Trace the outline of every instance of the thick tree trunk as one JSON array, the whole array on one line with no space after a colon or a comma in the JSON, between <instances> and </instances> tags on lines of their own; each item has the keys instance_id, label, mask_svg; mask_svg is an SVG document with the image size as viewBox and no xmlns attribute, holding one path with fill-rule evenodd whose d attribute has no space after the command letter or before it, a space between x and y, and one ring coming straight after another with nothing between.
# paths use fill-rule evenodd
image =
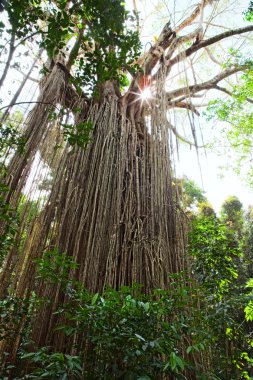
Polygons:
<instances>
[{"instance_id":1,"label":"thick tree trunk","mask_svg":"<svg viewBox=\"0 0 253 380\"><path fill-rule=\"evenodd\" d=\"M78 280L92 292L101 292L107 284L117 289L122 285L142 284L145 293L155 287L164 288L168 285L168 274L180 271L186 267L184 252L184 242L182 222L176 206L177 200L173 189L170 162L169 142L166 119L166 109L162 104L162 98L156 99L160 106L159 113L156 106L146 111L139 101L130 104L117 97L112 86L108 84L104 90L103 102L89 105L89 110L85 101L80 98L79 105L80 111L76 116L76 123L89 120L93 125L93 134L91 143L84 149L76 147L72 149L67 145L54 180L50 196L43 211L34 221L25 243L12 269L12 273L18 273L11 284L12 290L18 297L24 297L34 291L41 297L48 297L53 301L41 310L33 328L33 339L38 346L52 346L57 350L68 351L72 348L66 345L64 336L54 331L60 318L54 314L58 307L67 300L67 295L61 292L60 286L35 280L35 258L43 257L43 252L56 247L61 253L65 252L79 265L78 269L70 271L69 280Z\"/></svg>"},{"instance_id":2,"label":"thick tree trunk","mask_svg":"<svg viewBox=\"0 0 253 380\"><path fill-rule=\"evenodd\" d=\"M184 269L183 246L178 247L182 239L180 221L176 214L175 199L172 189L167 142L163 142L155 133L149 140L147 128L143 139L139 138L135 127L125 116L123 112L119 113L117 97L99 106L95 104L90 111L89 118L94 124L93 141L85 151L77 149L73 155L63 154L63 162L56 178L52 192L44 213L39 222L41 231L38 238L37 232L29 238L34 240L34 244L29 241L35 255L43 251L45 244L50 247L57 246L60 252L67 252L79 265L78 269L70 275L70 279L78 280L93 292L102 291L107 284L117 289L121 285L142 284L145 292L155 287L166 287L168 283L168 274ZM54 295L54 303L44 309L37 322L34 337L39 345L50 345L64 350L66 345L57 333L52 333L57 322L57 317L53 313L65 298L56 285L53 290L51 285L46 286L43 282L37 292L43 297ZM17 285L17 292L23 296L28 289L32 290L34 286L32 276L34 269L30 266L21 271L22 275ZM53 230L49 239L48 235L53 220ZM27 280L29 274L30 284Z\"/></svg>"}]
</instances>

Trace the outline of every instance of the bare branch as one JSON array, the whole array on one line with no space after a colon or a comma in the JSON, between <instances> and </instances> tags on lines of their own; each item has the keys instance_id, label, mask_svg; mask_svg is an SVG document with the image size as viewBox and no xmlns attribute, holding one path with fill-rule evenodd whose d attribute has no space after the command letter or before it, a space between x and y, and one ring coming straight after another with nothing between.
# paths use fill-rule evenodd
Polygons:
<instances>
[{"instance_id":1,"label":"bare branch","mask_svg":"<svg viewBox=\"0 0 253 380\"><path fill-rule=\"evenodd\" d=\"M15 105L28 104L37 104L52 105L56 108L57 108L52 102L48 102L32 101L28 101L24 102L26 101L23 102L11 103L6 106L1 107L0 110L1 112L4 109L15 106Z\"/></svg>"},{"instance_id":2,"label":"bare branch","mask_svg":"<svg viewBox=\"0 0 253 380\"><path fill-rule=\"evenodd\" d=\"M213 88L225 93L230 96L233 96L233 93L224 87L222 87L217 85ZM253 104L253 100L249 98L246 98L246 101L252 104Z\"/></svg>"},{"instance_id":3,"label":"bare branch","mask_svg":"<svg viewBox=\"0 0 253 380\"><path fill-rule=\"evenodd\" d=\"M166 55L166 60L169 60L174 52L176 51L174 50L184 43L194 39L200 33L202 29L202 28L197 27L199 28L196 29L192 32L188 34L177 38L171 45Z\"/></svg>"},{"instance_id":4,"label":"bare branch","mask_svg":"<svg viewBox=\"0 0 253 380\"><path fill-rule=\"evenodd\" d=\"M133 12L136 18L136 28L138 33L140 33L140 23L139 12L137 7L136 0L133 0Z\"/></svg>"},{"instance_id":5,"label":"bare branch","mask_svg":"<svg viewBox=\"0 0 253 380\"><path fill-rule=\"evenodd\" d=\"M200 41L196 44L194 44L190 47L184 51L180 53L175 57L169 61L167 62L168 68L169 68L176 63L177 63L183 60L187 57L199 50L199 49L204 48L220 41L223 39L236 35L238 35L252 31L253 31L253 25L250 25L245 27L231 30L228 31L217 35L206 40L202 40Z\"/></svg>"},{"instance_id":6,"label":"bare branch","mask_svg":"<svg viewBox=\"0 0 253 380\"><path fill-rule=\"evenodd\" d=\"M189 110L193 112L198 116L200 116L200 114L197 110L193 104L185 102L180 101L178 102L172 102L168 104L168 108L178 108L185 109Z\"/></svg>"},{"instance_id":7,"label":"bare branch","mask_svg":"<svg viewBox=\"0 0 253 380\"><path fill-rule=\"evenodd\" d=\"M18 67L14 65L10 65L10 68L13 69L14 69L25 77L28 75ZM34 78L30 76L29 75L28 79L36 83L39 83L39 79ZM4 61L0 61L0 64L5 64L5 62Z\"/></svg>"},{"instance_id":8,"label":"bare branch","mask_svg":"<svg viewBox=\"0 0 253 380\"><path fill-rule=\"evenodd\" d=\"M191 25L194 20L200 15L203 10L204 7L212 3L212 0L204 0L200 3L199 3L190 16L185 19L176 29L176 33L178 33L183 29L188 26Z\"/></svg>"},{"instance_id":9,"label":"bare branch","mask_svg":"<svg viewBox=\"0 0 253 380\"><path fill-rule=\"evenodd\" d=\"M165 50L169 47L176 37L175 32L171 29L169 21L164 27L157 40L155 44L151 46L151 47L147 53L144 57L143 69L137 73L137 74L133 79L127 93L127 96L132 93L138 91L139 86L139 82L142 80L143 76L149 76L152 70L164 55Z\"/></svg>"},{"instance_id":10,"label":"bare branch","mask_svg":"<svg viewBox=\"0 0 253 380\"><path fill-rule=\"evenodd\" d=\"M8 57L7 59L3 73L0 79L0 88L1 88L6 77L9 69L10 67L11 60L12 60L15 49L15 44L14 46L15 40L15 32L16 31L12 30L10 44Z\"/></svg>"},{"instance_id":11,"label":"bare branch","mask_svg":"<svg viewBox=\"0 0 253 380\"><path fill-rule=\"evenodd\" d=\"M178 97L183 95L187 95L189 97L192 95L204 90L209 90L215 88L220 81L228 77L237 72L246 70L249 67L246 65L240 65L242 66L238 66L231 68L225 70L210 80L199 84L183 87L176 90L171 91L167 93L168 97L169 100L174 99Z\"/></svg>"},{"instance_id":12,"label":"bare branch","mask_svg":"<svg viewBox=\"0 0 253 380\"><path fill-rule=\"evenodd\" d=\"M27 40L31 38L40 33L43 34L47 34L47 33L41 30L40 31L36 31L25 37L21 40L20 41L15 47L15 49L17 48Z\"/></svg>"},{"instance_id":13,"label":"bare branch","mask_svg":"<svg viewBox=\"0 0 253 380\"><path fill-rule=\"evenodd\" d=\"M209 90L202 90L205 92L201 93L192 94L186 93L188 94L183 95L176 99L176 102L179 102L184 101L190 98L192 99L193 98L201 98L205 97L206 93ZM175 103L175 100L174 101Z\"/></svg>"},{"instance_id":14,"label":"bare branch","mask_svg":"<svg viewBox=\"0 0 253 380\"><path fill-rule=\"evenodd\" d=\"M213 87L215 88L213 89L216 89L227 94L227 95L232 96L233 94L233 93L224 87L222 87L217 85Z\"/></svg>"},{"instance_id":15,"label":"bare branch","mask_svg":"<svg viewBox=\"0 0 253 380\"><path fill-rule=\"evenodd\" d=\"M170 23L167 23L164 27L161 33L156 42L150 49L145 58L144 70L145 74L145 75L149 75L159 60L163 55L165 50L170 46L175 37L175 32L173 32L170 26Z\"/></svg>"},{"instance_id":16,"label":"bare branch","mask_svg":"<svg viewBox=\"0 0 253 380\"><path fill-rule=\"evenodd\" d=\"M186 143L187 144L196 148L202 148L206 146L202 145L204 146L199 146L184 137L178 133L177 129L170 123L168 122L169 129L170 129L177 138L181 141Z\"/></svg>"},{"instance_id":17,"label":"bare branch","mask_svg":"<svg viewBox=\"0 0 253 380\"><path fill-rule=\"evenodd\" d=\"M230 30L230 28L228 27L222 26L224 25L215 24L209 21L203 21L203 24L207 24L207 27L211 26L213 27L220 28L226 30Z\"/></svg>"},{"instance_id":18,"label":"bare branch","mask_svg":"<svg viewBox=\"0 0 253 380\"><path fill-rule=\"evenodd\" d=\"M207 54L211 60L215 63L220 66L222 66L222 63L217 60L212 53L208 47L206 47L205 50L207 53Z\"/></svg>"},{"instance_id":19,"label":"bare branch","mask_svg":"<svg viewBox=\"0 0 253 380\"><path fill-rule=\"evenodd\" d=\"M33 62L27 74L23 73L24 77L23 80L20 85L13 97L11 101L11 104L16 104L17 101L27 81L30 77L30 75L32 72L37 62L38 58L36 57ZM11 108L10 106L9 108L7 108L3 114L0 119L0 123L5 121L9 115ZM42 47L37 55L41 55L43 51Z\"/></svg>"}]
</instances>

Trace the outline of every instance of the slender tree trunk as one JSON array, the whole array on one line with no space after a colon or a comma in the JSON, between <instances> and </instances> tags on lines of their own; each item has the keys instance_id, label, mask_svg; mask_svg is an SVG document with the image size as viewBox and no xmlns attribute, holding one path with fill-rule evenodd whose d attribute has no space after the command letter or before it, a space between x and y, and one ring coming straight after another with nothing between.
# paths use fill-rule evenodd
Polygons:
<instances>
[{"instance_id":1,"label":"slender tree trunk","mask_svg":"<svg viewBox=\"0 0 253 380\"><path fill-rule=\"evenodd\" d=\"M13 57L13 55L15 51L15 44L14 46L15 40L15 31L12 31L10 43L8 58L7 59L3 73L0 79L0 88L1 88L7 75L8 71L10 67L11 61Z\"/></svg>"},{"instance_id":2,"label":"slender tree trunk","mask_svg":"<svg viewBox=\"0 0 253 380\"><path fill-rule=\"evenodd\" d=\"M14 95L10 103L10 105L3 114L0 120L1 123L5 122L9 115L12 107L17 101L23 89L33 70L38 60L38 57L36 57L29 70L25 76L24 77L18 89ZM43 51L43 49L40 49L38 55L42 55L41 54Z\"/></svg>"}]
</instances>

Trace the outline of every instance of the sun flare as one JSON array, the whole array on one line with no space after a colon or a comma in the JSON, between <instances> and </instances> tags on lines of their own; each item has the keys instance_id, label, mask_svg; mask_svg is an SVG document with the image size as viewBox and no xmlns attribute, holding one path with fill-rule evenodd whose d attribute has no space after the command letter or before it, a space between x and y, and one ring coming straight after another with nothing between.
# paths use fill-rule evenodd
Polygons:
<instances>
[{"instance_id":1,"label":"sun flare","mask_svg":"<svg viewBox=\"0 0 253 380\"><path fill-rule=\"evenodd\" d=\"M150 87L146 87L145 89L140 92L140 97L142 101L145 101L153 97L152 96L152 95Z\"/></svg>"}]
</instances>

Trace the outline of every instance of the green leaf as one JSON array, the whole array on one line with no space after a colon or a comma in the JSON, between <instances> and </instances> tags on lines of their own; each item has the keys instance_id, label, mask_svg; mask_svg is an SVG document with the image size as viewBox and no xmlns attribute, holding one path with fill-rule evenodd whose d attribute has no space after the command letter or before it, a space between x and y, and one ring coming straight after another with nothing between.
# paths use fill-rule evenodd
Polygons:
<instances>
[{"instance_id":1,"label":"green leaf","mask_svg":"<svg viewBox=\"0 0 253 380\"><path fill-rule=\"evenodd\" d=\"M176 361L177 366L181 369L183 370L184 368L184 362L182 358L176 355L175 359Z\"/></svg>"},{"instance_id":2,"label":"green leaf","mask_svg":"<svg viewBox=\"0 0 253 380\"><path fill-rule=\"evenodd\" d=\"M91 305L95 305L99 297L99 293L97 293L93 296L92 300Z\"/></svg>"}]
</instances>

